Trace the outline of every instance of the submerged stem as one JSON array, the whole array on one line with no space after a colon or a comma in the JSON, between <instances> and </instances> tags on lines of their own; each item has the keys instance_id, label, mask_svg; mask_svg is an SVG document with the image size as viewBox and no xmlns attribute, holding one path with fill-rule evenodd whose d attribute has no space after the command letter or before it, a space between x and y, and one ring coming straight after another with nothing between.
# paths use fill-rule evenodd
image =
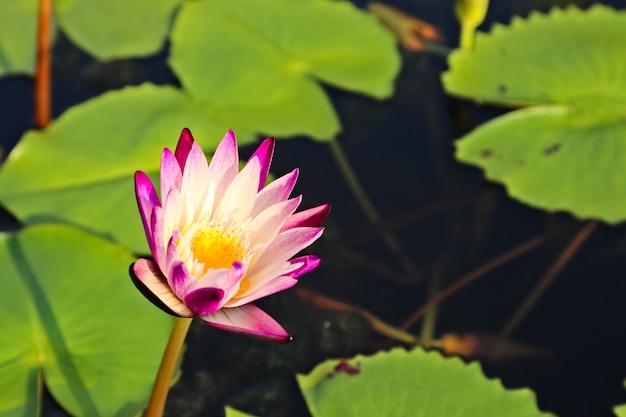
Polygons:
<instances>
[{"instance_id":1,"label":"submerged stem","mask_svg":"<svg viewBox=\"0 0 626 417\"><path fill-rule=\"evenodd\" d=\"M550 267L523 302L518 309L505 325L500 333L500 337L509 337L554 281L559 274L568 263L582 245L592 233L598 225L598 221L590 221L576 234L563 250L557 259Z\"/></svg>"},{"instance_id":2,"label":"submerged stem","mask_svg":"<svg viewBox=\"0 0 626 417\"><path fill-rule=\"evenodd\" d=\"M161 417L163 412L168 392L170 387L173 374L180 355L183 344L192 321L192 318L187 318L181 317L176 319L163 355L159 369L157 374L148 406L144 417Z\"/></svg>"},{"instance_id":3,"label":"submerged stem","mask_svg":"<svg viewBox=\"0 0 626 417\"><path fill-rule=\"evenodd\" d=\"M380 216L364 190L342 149L338 141L334 140L329 143L331 152L346 182L361 206L369 221L375 224L379 224L381 220ZM407 255L399 242L393 234L388 231L383 231L381 234L384 242L388 248L399 260L402 265L405 272L416 282L419 278L419 272L417 268Z\"/></svg>"}]
</instances>

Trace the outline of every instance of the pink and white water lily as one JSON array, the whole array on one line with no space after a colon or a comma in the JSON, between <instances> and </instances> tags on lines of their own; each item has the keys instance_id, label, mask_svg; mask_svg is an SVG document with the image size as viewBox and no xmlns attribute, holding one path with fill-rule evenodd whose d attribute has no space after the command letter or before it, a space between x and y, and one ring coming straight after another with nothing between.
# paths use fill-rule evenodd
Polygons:
<instances>
[{"instance_id":1,"label":"pink and white water lily","mask_svg":"<svg viewBox=\"0 0 626 417\"><path fill-rule=\"evenodd\" d=\"M237 143L233 131L228 131L209 163L188 129L184 129L174 152L164 148L161 161L160 180L161 200L148 176L139 170L135 175L135 191L140 212L153 260L141 258L131 267L137 286L169 312L181 317L198 317L211 326L229 331L282 342L290 341L290 335L279 323L251 302L294 286L301 275L317 267L320 261L314 254L292 257L318 239L323 231L320 225L331 207L327 204L296 213L302 197L289 198L298 177L297 168L265 186L274 150L274 140L269 138L263 141L240 172Z\"/></svg>"}]
</instances>

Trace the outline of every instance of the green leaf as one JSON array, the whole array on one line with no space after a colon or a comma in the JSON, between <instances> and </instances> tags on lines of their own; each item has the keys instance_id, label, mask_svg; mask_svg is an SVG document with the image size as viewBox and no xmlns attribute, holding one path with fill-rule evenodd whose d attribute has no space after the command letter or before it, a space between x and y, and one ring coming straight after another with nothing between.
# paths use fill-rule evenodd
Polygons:
<instances>
[{"instance_id":1,"label":"green leaf","mask_svg":"<svg viewBox=\"0 0 626 417\"><path fill-rule=\"evenodd\" d=\"M90 416L136 416L146 403L171 326L171 318L148 303L133 286L128 275L128 268L134 257L124 248L77 229L61 225L37 225L13 234L0 234L0 263L2 267L0 283L0 304L3 308L0 324L0 416L36 416L41 406L41 379L56 399L71 415Z\"/></svg>"},{"instance_id":2,"label":"green leaf","mask_svg":"<svg viewBox=\"0 0 626 417\"><path fill-rule=\"evenodd\" d=\"M134 171L141 170L157 178L163 147L174 148L183 127L189 127L200 145L207 151L212 152L228 129L195 104L184 94L172 87L162 87L145 84L138 87L128 87L122 90L110 92L71 108L45 130L27 132L8 157L0 172L0 200L20 221L29 224L45 221L63 221L89 230L126 245L137 253L147 253L148 248L135 201L133 179ZM250 142L251 134L238 129L240 145Z\"/></svg>"},{"instance_id":3,"label":"green leaf","mask_svg":"<svg viewBox=\"0 0 626 417\"><path fill-rule=\"evenodd\" d=\"M203 104L228 117L246 124L250 129L278 135L308 134L318 139L329 140L339 131L339 123L330 102L317 80L323 81L336 87L381 98L388 97L392 92L392 82L399 69L399 58L393 37L371 16L357 9L348 2L332 2L325 0L311 0L295 2L291 0L234 0L230 1L196 1L183 4L175 22L171 35L172 46L170 64L189 93Z\"/></svg>"},{"instance_id":4,"label":"green leaf","mask_svg":"<svg viewBox=\"0 0 626 417\"><path fill-rule=\"evenodd\" d=\"M13 0L9 1L0 1L0 76L17 73L32 73L34 69L37 19L37 0Z\"/></svg>"},{"instance_id":5,"label":"green leaf","mask_svg":"<svg viewBox=\"0 0 626 417\"><path fill-rule=\"evenodd\" d=\"M509 27L496 26L490 34L478 34L474 50L457 50L450 57L450 71L442 76L446 90L452 94L507 106L525 105L534 107L509 114L482 126L461 139L457 145L457 158L461 161L482 167L490 179L503 183L510 195L529 205L551 211L566 210L581 218L595 218L614 224L626 219L626 197L621 197L626 181L619 170L626 163L626 130L622 122L626 117L626 56L622 40L626 35L626 12L617 12L605 6L594 6L585 12L573 7L563 10L555 9L548 15L534 13L526 20L515 18Z\"/></svg>"},{"instance_id":6,"label":"green leaf","mask_svg":"<svg viewBox=\"0 0 626 417\"><path fill-rule=\"evenodd\" d=\"M225 416L228 417L254 417L253 415L246 413L243 412L230 407L225 407Z\"/></svg>"},{"instance_id":7,"label":"green leaf","mask_svg":"<svg viewBox=\"0 0 626 417\"><path fill-rule=\"evenodd\" d=\"M622 40L626 35L626 11L618 12L606 6L596 5L585 11L572 7L565 9L554 9L548 14L534 12L526 19L515 17L509 26L495 25L490 33L477 33L474 50L457 49L449 57L450 70L443 75L444 87L451 94L504 105L559 104L585 105L588 100L607 101L615 103L626 101L626 55Z\"/></svg>"},{"instance_id":8,"label":"green leaf","mask_svg":"<svg viewBox=\"0 0 626 417\"><path fill-rule=\"evenodd\" d=\"M595 128L591 131L577 126L577 119L568 108L556 106L539 106L515 111L479 127L457 143L457 158L464 162L483 167L487 178L506 184L508 193L513 197L535 207L551 211L562 210L570 211L580 218L599 218L609 223L618 223L626 218L626 177L615 168L626 166L626 125L614 124Z\"/></svg>"},{"instance_id":9,"label":"green leaf","mask_svg":"<svg viewBox=\"0 0 626 417\"><path fill-rule=\"evenodd\" d=\"M56 11L59 25L68 36L79 46L100 60L109 60L122 57L145 56L158 52L162 47L168 32L173 12L182 0L106 0L58 0Z\"/></svg>"},{"instance_id":10,"label":"green leaf","mask_svg":"<svg viewBox=\"0 0 626 417\"><path fill-rule=\"evenodd\" d=\"M349 360L331 360L318 365L309 375L298 375L297 379L311 413L316 417L375 416L454 417L503 416L511 417L552 416L537 409L533 393L527 389L506 390L499 381L486 379L477 363L467 365L457 358L444 359L440 353L416 349L408 352L402 349L394 349L388 352L380 352L372 356L357 356Z\"/></svg>"},{"instance_id":11,"label":"green leaf","mask_svg":"<svg viewBox=\"0 0 626 417\"><path fill-rule=\"evenodd\" d=\"M57 0L53 2L55 22L76 44L98 59L105 60L154 54L162 48L167 35L174 10L183 0L105 0ZM0 76L15 73L33 74L34 70L36 47L38 0L0 0Z\"/></svg>"}]
</instances>

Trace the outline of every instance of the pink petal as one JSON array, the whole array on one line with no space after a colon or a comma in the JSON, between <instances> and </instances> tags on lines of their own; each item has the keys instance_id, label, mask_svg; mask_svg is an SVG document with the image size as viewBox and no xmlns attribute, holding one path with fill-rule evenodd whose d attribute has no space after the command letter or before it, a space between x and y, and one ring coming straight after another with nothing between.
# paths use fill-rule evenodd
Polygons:
<instances>
[{"instance_id":1,"label":"pink petal","mask_svg":"<svg viewBox=\"0 0 626 417\"><path fill-rule=\"evenodd\" d=\"M201 319L213 327L230 332L237 333L281 343L286 343L292 339L282 326L261 309L251 304L247 304L239 307L229 308L223 308L211 314L200 316Z\"/></svg>"},{"instance_id":2,"label":"pink petal","mask_svg":"<svg viewBox=\"0 0 626 417\"><path fill-rule=\"evenodd\" d=\"M151 225L151 218L154 207L160 205L159 197L149 177L144 173L140 171L137 171L134 177L136 198L144 228L151 253L154 253L154 231Z\"/></svg>"},{"instance_id":3,"label":"pink petal","mask_svg":"<svg viewBox=\"0 0 626 417\"><path fill-rule=\"evenodd\" d=\"M307 255L282 263L269 265L266 269L260 271L253 275L249 274L247 276L251 283L250 288L243 295L238 298L230 300L223 305L229 307L233 307L248 303L269 295L282 291L291 287L298 282L297 278L317 267L320 263L320 259L313 255Z\"/></svg>"},{"instance_id":4,"label":"pink petal","mask_svg":"<svg viewBox=\"0 0 626 417\"><path fill-rule=\"evenodd\" d=\"M212 313L218 310L221 306L224 295L224 291L218 288L200 288L187 294L184 299L184 302L187 307L197 315L204 315Z\"/></svg>"},{"instance_id":5,"label":"pink petal","mask_svg":"<svg viewBox=\"0 0 626 417\"><path fill-rule=\"evenodd\" d=\"M150 220L153 239L152 255L159 266L165 270L165 243L163 233L163 223L162 221L164 209L160 206L155 206L153 209Z\"/></svg>"},{"instance_id":6,"label":"pink petal","mask_svg":"<svg viewBox=\"0 0 626 417\"><path fill-rule=\"evenodd\" d=\"M252 244L264 243L268 243L276 237L285 221L297 208L301 202L303 196L299 196L292 199L280 202L268 208L252 219L248 228L253 231L253 237Z\"/></svg>"},{"instance_id":7,"label":"pink petal","mask_svg":"<svg viewBox=\"0 0 626 417\"><path fill-rule=\"evenodd\" d=\"M209 172L211 180L220 183L224 176L228 176L230 182L232 180L239 170L239 161L238 150L235 136L233 131L229 130L220 143L212 156L209 166Z\"/></svg>"},{"instance_id":8,"label":"pink petal","mask_svg":"<svg viewBox=\"0 0 626 417\"><path fill-rule=\"evenodd\" d=\"M229 308L236 307L255 301L259 299L285 290L297 284L298 280L288 276L275 276L274 278L255 289L251 289L242 296L237 298L233 298L224 304L224 306Z\"/></svg>"},{"instance_id":9,"label":"pink petal","mask_svg":"<svg viewBox=\"0 0 626 417\"><path fill-rule=\"evenodd\" d=\"M288 277L289 276L293 278L298 278L304 274L318 267L321 261L320 258L314 255L307 255L292 259L289 262L293 265L297 264L302 263L298 268L288 273Z\"/></svg>"},{"instance_id":10,"label":"pink petal","mask_svg":"<svg viewBox=\"0 0 626 417\"><path fill-rule=\"evenodd\" d=\"M169 149L164 149L162 155L160 174L160 192L163 197L167 196L172 188L180 189L182 180L182 172L179 164L176 158Z\"/></svg>"},{"instance_id":11,"label":"pink petal","mask_svg":"<svg viewBox=\"0 0 626 417\"><path fill-rule=\"evenodd\" d=\"M256 157L259 161L261 169L260 174L258 190L259 192L264 187L269 171L274 151L275 143L274 138L269 138L265 139L253 154L248 161L248 162Z\"/></svg>"},{"instance_id":12,"label":"pink petal","mask_svg":"<svg viewBox=\"0 0 626 417\"><path fill-rule=\"evenodd\" d=\"M196 281L195 277L191 276L185 264L179 259L178 250L175 243L180 237L179 233L175 232L168 243L166 259L166 267L162 270L165 270L167 274L166 278L170 287L179 298L184 299L190 282Z\"/></svg>"},{"instance_id":13,"label":"pink petal","mask_svg":"<svg viewBox=\"0 0 626 417\"><path fill-rule=\"evenodd\" d=\"M153 261L141 258L136 261L133 265L133 271L138 281L168 309L176 315L184 317L193 317L194 315L190 309L185 306L185 305L172 291L158 267Z\"/></svg>"},{"instance_id":14,"label":"pink petal","mask_svg":"<svg viewBox=\"0 0 626 417\"><path fill-rule=\"evenodd\" d=\"M253 217L267 208L279 202L286 200L291 193L295 185L299 173L298 169L294 169L293 171L277 179L261 190L258 194L255 201L254 207L251 214Z\"/></svg>"},{"instance_id":15,"label":"pink petal","mask_svg":"<svg viewBox=\"0 0 626 417\"><path fill-rule=\"evenodd\" d=\"M176 158L180 167L181 172L184 172L187 159L190 151L194 142L194 139L189 129L188 128L184 128L181 133L175 152Z\"/></svg>"},{"instance_id":16,"label":"pink petal","mask_svg":"<svg viewBox=\"0 0 626 417\"><path fill-rule=\"evenodd\" d=\"M322 205L299 212L292 215L283 226L281 230L282 231L297 227L315 227L319 226L329 213L331 208L331 205L327 203Z\"/></svg>"},{"instance_id":17,"label":"pink petal","mask_svg":"<svg viewBox=\"0 0 626 417\"><path fill-rule=\"evenodd\" d=\"M255 201L254 196L256 196L260 172L260 166L257 159L253 159L245 166L239 174L235 177L226 190L220 202L216 212L219 213L229 213L231 218L240 224L248 218L249 218Z\"/></svg>"},{"instance_id":18,"label":"pink petal","mask_svg":"<svg viewBox=\"0 0 626 417\"><path fill-rule=\"evenodd\" d=\"M274 263L279 263L287 261L290 257L294 255L311 244L321 236L323 232L324 228L311 228L303 227L291 229L281 233L275 238L251 267L248 273L250 276L255 275L264 269L271 266Z\"/></svg>"},{"instance_id":19,"label":"pink petal","mask_svg":"<svg viewBox=\"0 0 626 417\"><path fill-rule=\"evenodd\" d=\"M183 170L182 181L180 191L181 196L185 199L193 202L195 210L200 210L204 203L210 177L206 158L200 146L194 141L188 155L184 171Z\"/></svg>"},{"instance_id":20,"label":"pink petal","mask_svg":"<svg viewBox=\"0 0 626 417\"><path fill-rule=\"evenodd\" d=\"M209 288L218 289L224 293L223 302L219 304L219 309L223 303L229 299L238 291L240 282L245 273L245 266L239 262L234 262L231 269L221 269L209 270L206 275L199 279L194 279L189 282L185 292L190 293L201 288Z\"/></svg>"}]
</instances>

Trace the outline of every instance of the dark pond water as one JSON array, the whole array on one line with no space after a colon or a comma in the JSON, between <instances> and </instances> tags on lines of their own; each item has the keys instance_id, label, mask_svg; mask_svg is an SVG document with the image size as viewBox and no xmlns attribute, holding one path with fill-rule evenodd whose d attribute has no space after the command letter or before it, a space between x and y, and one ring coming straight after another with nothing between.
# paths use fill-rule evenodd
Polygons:
<instances>
[{"instance_id":1,"label":"dark pond water","mask_svg":"<svg viewBox=\"0 0 626 417\"><path fill-rule=\"evenodd\" d=\"M305 194L307 204L334 203L325 238L311 250L324 258L322 266L302 279L299 288L355 305L398 327L428 299L428 281L439 274L441 289L476 267L539 234L564 227L564 231L535 250L517 258L456 293L438 308L435 337L452 332L497 335L527 294L582 225L566 214L547 214L527 207L508 198L502 187L484 182L480 171L456 163L453 158L453 141L474 126L503 112L446 97L438 78L447 65L444 58L434 54L403 53L404 63L394 99L381 103L336 91L330 91L344 126L339 142L383 219L376 227L368 221L336 165L329 146L303 138L278 143L273 171L279 175L297 166L302 169L297 191ZM532 352L504 360L494 360L493 355L481 356L487 375L501 378L508 387L528 386L537 392L540 407L564 417L611 416L611 406L626 401L622 382L626 375L626 334L623 330L626 319L626 230L622 227L599 227L561 273L556 282L511 336L511 343L528 345L550 353L538 355ZM371 352L397 344L375 332L360 314L323 309L301 298L297 291L287 291L259 303L294 333L295 341L286 345L276 345L216 331L196 322L191 328L182 379L172 390L165 415L180 417L219 415L225 403L262 416L308 416L307 411L292 375L296 372L307 372L322 359ZM176 84L165 63L166 52L150 59L97 64L62 39L55 49L54 115L106 90L147 81ZM0 79L0 105L3 117L2 147L8 151L32 124L32 80L23 76ZM441 28L449 44L454 44L458 31L452 11L452 1L396 0L395 5ZM566 1L493 1L485 27L497 22L508 22L510 17ZM400 262L383 244L382 233L393 233L419 272L419 279L406 278ZM64 416L48 398L44 416ZM3 214L2 229L15 228L8 214ZM410 330L419 334L419 324Z\"/></svg>"}]
</instances>

